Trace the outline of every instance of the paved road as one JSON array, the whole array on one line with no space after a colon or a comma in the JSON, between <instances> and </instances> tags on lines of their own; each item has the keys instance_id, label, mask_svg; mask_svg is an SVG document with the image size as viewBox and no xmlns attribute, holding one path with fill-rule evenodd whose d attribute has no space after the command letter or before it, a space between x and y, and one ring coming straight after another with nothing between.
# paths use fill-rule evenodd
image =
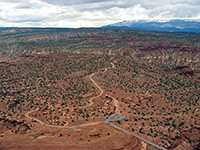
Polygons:
<instances>
[{"instance_id":1,"label":"paved road","mask_svg":"<svg viewBox=\"0 0 200 150\"><path fill-rule=\"evenodd\" d=\"M112 126L117 129L124 132L132 135L143 141L148 144L160 150L168 150L164 148L157 145L156 144L149 141L137 135L132 133L117 126L109 122L119 121L124 119L126 117L121 115L115 114L110 115L112 116L107 117L105 121L104 122L109 125Z\"/></svg>"},{"instance_id":2,"label":"paved road","mask_svg":"<svg viewBox=\"0 0 200 150\"><path fill-rule=\"evenodd\" d=\"M132 135L154 147L160 150L168 150L164 148L157 145L156 144L149 141L137 135L132 133L117 126L109 122L119 121L124 119L125 117L121 115L115 114L110 115L112 116L107 117L105 121L104 122L109 125L114 127L115 128L124 132ZM88 126L98 124L102 122L92 122L78 125L72 126L61 126L51 125L47 124L36 118L29 116L29 114L39 110L39 108L36 109L28 112L25 115L27 118L32 119L38 122L43 125L50 127L63 128L75 128ZM78 107L81 108L88 107L94 104L92 101L93 101L93 99L100 97L105 92L102 89L92 78L95 74L96 73L94 73L89 76L90 79L93 83L101 92L99 95L90 99L90 103L89 105ZM111 61L112 68L115 68L115 66ZM106 67L104 72L105 72L109 69L107 68Z\"/></svg>"},{"instance_id":3,"label":"paved road","mask_svg":"<svg viewBox=\"0 0 200 150\"><path fill-rule=\"evenodd\" d=\"M110 115L112 116L106 117L106 121L109 122L114 122L122 120L126 117L121 115L115 114Z\"/></svg>"}]
</instances>

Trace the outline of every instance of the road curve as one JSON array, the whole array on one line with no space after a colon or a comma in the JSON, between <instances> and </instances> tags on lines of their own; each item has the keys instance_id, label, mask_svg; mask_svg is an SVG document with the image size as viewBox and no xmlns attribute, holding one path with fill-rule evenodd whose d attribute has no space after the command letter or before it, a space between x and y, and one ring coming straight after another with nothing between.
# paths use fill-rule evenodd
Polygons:
<instances>
[{"instance_id":1,"label":"road curve","mask_svg":"<svg viewBox=\"0 0 200 150\"><path fill-rule=\"evenodd\" d=\"M80 106L76 108L85 108L90 106L94 104L93 102L93 98L94 99L98 98L103 95L104 91L102 89L92 78L95 74L96 73L92 73L89 77L89 78L93 83L100 91L101 93L97 96L90 99L90 104L89 104L85 106ZM115 65L111 62L112 67L111 68L115 68ZM107 71L109 68L105 68L104 73L107 72Z\"/></svg>"},{"instance_id":2,"label":"road curve","mask_svg":"<svg viewBox=\"0 0 200 150\"><path fill-rule=\"evenodd\" d=\"M137 135L132 133L117 126L109 122L109 121L113 122L111 121L118 121L124 119L124 116L118 115L119 114L114 114L108 117L107 118L104 122L105 123L111 126L112 126L117 129L122 131L123 132L130 134L134 136L148 144L156 148L156 149L163 150L168 150L164 148L159 146L158 145L147 140ZM102 121L96 122L91 122L83 124L72 126L61 126L51 125L47 124L36 118L29 116L29 114L39 110L39 108L36 109L28 112L24 115L28 118L34 120L45 126L49 127L60 128L65 128L69 129L81 127L84 127L97 124L102 123ZM90 99L90 104L85 106L81 106L77 108L83 108L88 107L94 104L92 101L93 101L93 99L100 97L105 92L102 89L92 78L95 74L96 73L92 73L89 77L89 78L93 83L101 92L99 95ZM112 67L110 68L115 68L115 65L111 62ZM117 116L120 118L115 119L112 117L116 117ZM109 69L107 68L106 67L104 72L105 72Z\"/></svg>"},{"instance_id":3,"label":"road curve","mask_svg":"<svg viewBox=\"0 0 200 150\"><path fill-rule=\"evenodd\" d=\"M67 129L74 128L83 127L97 124L102 123L102 121L98 122L94 122L86 123L78 125L72 126L65 126L51 125L47 124L36 118L29 116L29 114L35 112L39 110L39 108L36 109L31 111L29 111L24 115L28 118L36 121L43 125L48 127L61 128L69 128ZM89 77L89 78L93 83L101 92L99 95L94 97L90 99L90 104L89 104L85 106L81 106L76 108L85 108L90 106L94 104L93 101L93 99L99 98L104 92L102 89L92 78L95 74L96 73L92 73ZM116 66L111 62L112 67L110 68L114 68ZM106 67L104 72L105 72L109 69L107 68Z\"/></svg>"},{"instance_id":4,"label":"road curve","mask_svg":"<svg viewBox=\"0 0 200 150\"><path fill-rule=\"evenodd\" d=\"M137 135L132 133L117 126L107 121L105 121L103 122L121 131L132 135L143 141L148 144L156 148L156 149L163 150L168 150L164 148L159 146L158 145L147 140Z\"/></svg>"},{"instance_id":5,"label":"road curve","mask_svg":"<svg viewBox=\"0 0 200 150\"><path fill-rule=\"evenodd\" d=\"M28 118L34 120L45 126L50 127L59 128L63 128L70 129L75 128L88 126L97 124L102 123L102 121L96 122L91 122L78 125L70 126L65 126L51 125L47 124L36 118L29 116L29 114L39 110L39 108L36 109L28 112L24 115Z\"/></svg>"},{"instance_id":6,"label":"road curve","mask_svg":"<svg viewBox=\"0 0 200 150\"><path fill-rule=\"evenodd\" d=\"M94 77L95 73L94 73L90 75L89 78L93 83L100 91L101 93L97 96L94 97L90 99L90 104L86 105L87 106L82 106L76 108L85 108L90 106L94 104L93 102L93 98L94 99L98 98L103 95L104 91L102 89L92 78L93 75ZM107 68L104 69L107 71Z\"/></svg>"}]
</instances>

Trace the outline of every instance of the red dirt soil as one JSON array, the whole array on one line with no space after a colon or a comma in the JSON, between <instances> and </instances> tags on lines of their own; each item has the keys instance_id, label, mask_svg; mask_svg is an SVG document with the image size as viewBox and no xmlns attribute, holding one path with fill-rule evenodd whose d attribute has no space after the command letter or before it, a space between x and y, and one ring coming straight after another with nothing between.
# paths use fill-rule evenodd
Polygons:
<instances>
[{"instance_id":1,"label":"red dirt soil","mask_svg":"<svg viewBox=\"0 0 200 150\"><path fill-rule=\"evenodd\" d=\"M61 136L57 136L41 135L36 138L37 137L32 137L31 132L29 134L23 135L15 134L11 134L8 136L4 136L4 138L1 138L0 143L0 149L9 150L14 150L25 149L29 150L34 149L40 150L49 149L57 150L67 149L80 150L78 149L85 150L95 149L102 150L100 149L105 150L110 149L115 150L119 149L128 150L142 150L142 142L138 139L137 138L117 130L103 123L97 125L91 126L85 128L80 131L73 131L69 137L66 133L66 129L60 130L58 131L62 131L63 135ZM70 132L69 130L68 133Z\"/></svg>"}]
</instances>

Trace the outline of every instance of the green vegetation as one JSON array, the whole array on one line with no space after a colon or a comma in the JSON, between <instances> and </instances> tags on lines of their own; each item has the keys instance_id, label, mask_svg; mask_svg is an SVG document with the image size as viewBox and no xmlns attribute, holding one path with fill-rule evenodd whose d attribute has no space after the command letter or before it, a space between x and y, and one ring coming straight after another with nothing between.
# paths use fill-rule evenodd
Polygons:
<instances>
[{"instance_id":1,"label":"green vegetation","mask_svg":"<svg viewBox=\"0 0 200 150\"><path fill-rule=\"evenodd\" d=\"M105 94L112 96L119 102L119 112L127 117L124 121L120 121L116 124L123 127L135 133L140 133L148 136L151 138L158 138L165 147L169 145L176 147L177 143L170 140L186 131L190 131L200 124L199 119L200 83L199 78L200 62L199 55L200 51L199 47L200 39L199 34L170 33L103 29L58 29L15 29L16 33L11 33L0 30L0 98L0 118L7 118L17 120L26 120L25 113L31 110L40 109L30 114L30 115L50 125L64 126L85 123L102 120L109 115L116 113L117 107L113 105L113 99L106 98ZM91 103L90 99L100 94L99 90L91 81L89 77L92 73L96 74L92 77L99 86L104 90L104 94L100 97L92 100L95 104L90 107L86 107ZM6 129L14 128L13 132L17 134L21 129L17 123L10 125L5 125ZM182 139L192 144L196 142L189 137L184 135ZM111 69L111 62L116 66ZM59 136L64 136L61 132ZM103 70L107 67L107 71ZM36 123L35 119L32 123Z\"/></svg>"}]
</instances>

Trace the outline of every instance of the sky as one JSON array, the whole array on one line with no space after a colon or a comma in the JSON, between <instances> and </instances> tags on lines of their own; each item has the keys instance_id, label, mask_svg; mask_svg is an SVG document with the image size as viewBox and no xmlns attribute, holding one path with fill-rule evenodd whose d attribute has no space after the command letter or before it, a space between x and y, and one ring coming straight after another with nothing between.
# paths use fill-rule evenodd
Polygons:
<instances>
[{"instance_id":1,"label":"sky","mask_svg":"<svg viewBox=\"0 0 200 150\"><path fill-rule=\"evenodd\" d=\"M152 20L179 19L183 18L186 19L200 19L200 0L0 0L0 27L68 27L72 28L87 27L98 27L127 20L133 20L148 19Z\"/></svg>"}]
</instances>

